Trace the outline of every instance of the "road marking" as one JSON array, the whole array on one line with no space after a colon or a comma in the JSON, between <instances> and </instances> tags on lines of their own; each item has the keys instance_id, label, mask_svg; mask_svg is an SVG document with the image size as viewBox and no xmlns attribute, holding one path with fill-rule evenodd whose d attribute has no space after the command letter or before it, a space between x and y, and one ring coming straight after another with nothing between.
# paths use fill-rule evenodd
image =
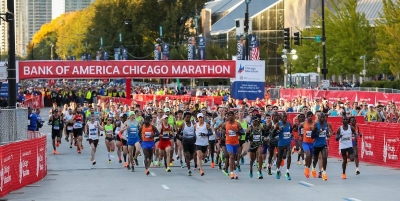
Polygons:
<instances>
[{"instance_id":1,"label":"road marking","mask_svg":"<svg viewBox=\"0 0 400 201\"><path fill-rule=\"evenodd\" d=\"M114 158L116 158L112 155L109 157Z\"/></svg>"},{"instance_id":2,"label":"road marking","mask_svg":"<svg viewBox=\"0 0 400 201\"><path fill-rule=\"evenodd\" d=\"M156 174L152 172L150 172L151 176L156 176Z\"/></svg>"},{"instance_id":3,"label":"road marking","mask_svg":"<svg viewBox=\"0 0 400 201\"><path fill-rule=\"evenodd\" d=\"M171 189L169 187L165 185L160 185L166 190Z\"/></svg>"},{"instance_id":4,"label":"road marking","mask_svg":"<svg viewBox=\"0 0 400 201\"><path fill-rule=\"evenodd\" d=\"M349 201L361 201L361 200L354 198L343 198L344 200Z\"/></svg>"},{"instance_id":5,"label":"road marking","mask_svg":"<svg viewBox=\"0 0 400 201\"><path fill-rule=\"evenodd\" d=\"M304 186L309 187L316 186L313 184L302 181L300 181L299 184Z\"/></svg>"}]
</instances>

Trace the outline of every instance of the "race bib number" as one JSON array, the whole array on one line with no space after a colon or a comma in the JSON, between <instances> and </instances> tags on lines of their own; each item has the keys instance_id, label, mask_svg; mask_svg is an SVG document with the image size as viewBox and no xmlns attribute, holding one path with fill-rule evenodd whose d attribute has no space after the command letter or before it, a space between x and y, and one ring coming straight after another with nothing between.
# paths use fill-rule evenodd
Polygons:
<instances>
[{"instance_id":1,"label":"race bib number","mask_svg":"<svg viewBox=\"0 0 400 201\"><path fill-rule=\"evenodd\" d=\"M229 136L233 136L231 137L236 136L236 132L232 130L229 130Z\"/></svg>"},{"instance_id":2,"label":"race bib number","mask_svg":"<svg viewBox=\"0 0 400 201\"><path fill-rule=\"evenodd\" d=\"M145 132L145 138L150 138L152 134L151 132Z\"/></svg>"},{"instance_id":3,"label":"race bib number","mask_svg":"<svg viewBox=\"0 0 400 201\"><path fill-rule=\"evenodd\" d=\"M169 138L169 132L164 132L163 134L163 138Z\"/></svg>"},{"instance_id":4,"label":"race bib number","mask_svg":"<svg viewBox=\"0 0 400 201\"><path fill-rule=\"evenodd\" d=\"M107 129L106 134L111 135L112 135L112 130L108 130Z\"/></svg>"},{"instance_id":5,"label":"race bib number","mask_svg":"<svg viewBox=\"0 0 400 201\"><path fill-rule=\"evenodd\" d=\"M77 122L74 124L74 128L78 128L76 129L82 128L82 123L81 122Z\"/></svg>"},{"instance_id":6,"label":"race bib number","mask_svg":"<svg viewBox=\"0 0 400 201\"><path fill-rule=\"evenodd\" d=\"M137 129L135 128L130 128L130 132L132 133L136 133L137 131Z\"/></svg>"},{"instance_id":7,"label":"race bib number","mask_svg":"<svg viewBox=\"0 0 400 201\"><path fill-rule=\"evenodd\" d=\"M73 127L72 126L68 126L67 129L68 130L73 130Z\"/></svg>"},{"instance_id":8,"label":"race bib number","mask_svg":"<svg viewBox=\"0 0 400 201\"><path fill-rule=\"evenodd\" d=\"M97 135L97 129L90 129L89 131L90 135Z\"/></svg>"},{"instance_id":9,"label":"race bib number","mask_svg":"<svg viewBox=\"0 0 400 201\"><path fill-rule=\"evenodd\" d=\"M326 137L326 131L322 131L319 133L319 137Z\"/></svg>"},{"instance_id":10,"label":"race bib number","mask_svg":"<svg viewBox=\"0 0 400 201\"><path fill-rule=\"evenodd\" d=\"M260 140L260 135L253 135L253 141L259 142Z\"/></svg>"},{"instance_id":11,"label":"race bib number","mask_svg":"<svg viewBox=\"0 0 400 201\"><path fill-rule=\"evenodd\" d=\"M61 128L57 125L54 125L53 129L55 130L59 130Z\"/></svg>"},{"instance_id":12,"label":"race bib number","mask_svg":"<svg viewBox=\"0 0 400 201\"><path fill-rule=\"evenodd\" d=\"M283 135L283 139L289 139L291 136L290 132L284 132Z\"/></svg>"},{"instance_id":13,"label":"race bib number","mask_svg":"<svg viewBox=\"0 0 400 201\"><path fill-rule=\"evenodd\" d=\"M342 137L341 141L347 141L351 140L351 137L346 137L344 138Z\"/></svg>"},{"instance_id":14,"label":"race bib number","mask_svg":"<svg viewBox=\"0 0 400 201\"><path fill-rule=\"evenodd\" d=\"M302 129L304 128L300 129L300 133L298 134L302 135L304 133L304 129Z\"/></svg>"},{"instance_id":15,"label":"race bib number","mask_svg":"<svg viewBox=\"0 0 400 201\"><path fill-rule=\"evenodd\" d=\"M311 138L312 131L306 131L306 137Z\"/></svg>"},{"instance_id":16,"label":"race bib number","mask_svg":"<svg viewBox=\"0 0 400 201\"><path fill-rule=\"evenodd\" d=\"M29 118L27 122L28 126L30 126L30 120Z\"/></svg>"}]
</instances>

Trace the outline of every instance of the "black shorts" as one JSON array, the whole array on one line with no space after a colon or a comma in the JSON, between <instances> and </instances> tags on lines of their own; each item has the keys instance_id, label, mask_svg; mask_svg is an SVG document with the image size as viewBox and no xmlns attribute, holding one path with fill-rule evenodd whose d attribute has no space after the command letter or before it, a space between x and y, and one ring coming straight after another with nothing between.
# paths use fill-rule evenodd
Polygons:
<instances>
[{"instance_id":1,"label":"black shorts","mask_svg":"<svg viewBox=\"0 0 400 201\"><path fill-rule=\"evenodd\" d=\"M353 147L348 147L350 148L342 149L341 150L341 155L343 156L347 154L349 155L353 155L354 153Z\"/></svg>"},{"instance_id":2,"label":"black shorts","mask_svg":"<svg viewBox=\"0 0 400 201\"><path fill-rule=\"evenodd\" d=\"M245 142L246 144L246 141L244 140L239 140L239 147L242 147Z\"/></svg>"},{"instance_id":3,"label":"black shorts","mask_svg":"<svg viewBox=\"0 0 400 201\"><path fill-rule=\"evenodd\" d=\"M196 149L197 151L201 151L202 153L206 153L208 148L208 144L207 146L204 146L196 145Z\"/></svg>"},{"instance_id":4,"label":"black shorts","mask_svg":"<svg viewBox=\"0 0 400 201\"><path fill-rule=\"evenodd\" d=\"M315 147L314 145L314 156L318 157L321 152L325 149L327 149L327 145L320 147Z\"/></svg>"},{"instance_id":5,"label":"black shorts","mask_svg":"<svg viewBox=\"0 0 400 201\"><path fill-rule=\"evenodd\" d=\"M189 152L189 154L193 155L195 153L195 149L196 145L193 143L188 143L184 142L182 143L184 152Z\"/></svg>"},{"instance_id":6,"label":"black shorts","mask_svg":"<svg viewBox=\"0 0 400 201\"><path fill-rule=\"evenodd\" d=\"M158 137L156 140L155 138L155 143L159 142L160 140Z\"/></svg>"},{"instance_id":7,"label":"black shorts","mask_svg":"<svg viewBox=\"0 0 400 201\"><path fill-rule=\"evenodd\" d=\"M77 129L73 129L74 138L75 137L82 136L83 133L83 129L81 128Z\"/></svg>"},{"instance_id":8,"label":"black shorts","mask_svg":"<svg viewBox=\"0 0 400 201\"><path fill-rule=\"evenodd\" d=\"M117 134L116 139L117 141L121 141L119 134L118 136Z\"/></svg>"},{"instance_id":9,"label":"black shorts","mask_svg":"<svg viewBox=\"0 0 400 201\"><path fill-rule=\"evenodd\" d=\"M127 146L127 140L123 139L122 138L122 142L121 140L123 146Z\"/></svg>"},{"instance_id":10,"label":"black shorts","mask_svg":"<svg viewBox=\"0 0 400 201\"><path fill-rule=\"evenodd\" d=\"M60 130L52 130L52 134L51 135L52 139L55 139L56 137L60 137Z\"/></svg>"},{"instance_id":11,"label":"black shorts","mask_svg":"<svg viewBox=\"0 0 400 201\"><path fill-rule=\"evenodd\" d=\"M106 137L105 139L109 141L110 142L114 140L114 138L112 137Z\"/></svg>"},{"instance_id":12,"label":"black shorts","mask_svg":"<svg viewBox=\"0 0 400 201\"><path fill-rule=\"evenodd\" d=\"M214 146L216 141L217 140L209 140L209 146Z\"/></svg>"},{"instance_id":13,"label":"black shorts","mask_svg":"<svg viewBox=\"0 0 400 201\"><path fill-rule=\"evenodd\" d=\"M278 146L278 158L281 158L286 159L287 156L288 158L291 154L291 144L287 144L289 145L282 146Z\"/></svg>"},{"instance_id":14,"label":"black shorts","mask_svg":"<svg viewBox=\"0 0 400 201\"><path fill-rule=\"evenodd\" d=\"M89 144L91 144L89 145L94 144L94 146L96 149L99 141L98 139L95 140L89 139Z\"/></svg>"},{"instance_id":15,"label":"black shorts","mask_svg":"<svg viewBox=\"0 0 400 201\"><path fill-rule=\"evenodd\" d=\"M278 146L278 144L270 143L268 148L268 152L273 155L275 154L275 148L279 147Z\"/></svg>"}]
</instances>

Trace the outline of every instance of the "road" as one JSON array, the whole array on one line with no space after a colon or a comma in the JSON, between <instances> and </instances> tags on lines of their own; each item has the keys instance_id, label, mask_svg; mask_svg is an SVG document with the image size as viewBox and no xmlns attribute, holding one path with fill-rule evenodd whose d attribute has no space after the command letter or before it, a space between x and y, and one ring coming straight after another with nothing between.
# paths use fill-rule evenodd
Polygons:
<instances>
[{"instance_id":1,"label":"road","mask_svg":"<svg viewBox=\"0 0 400 201\"><path fill-rule=\"evenodd\" d=\"M196 170L191 177L187 176L187 169L181 169L176 161L171 173L164 172L164 168L151 168L152 176L146 176L141 157L139 158L140 164L136 169L136 173L125 169L117 161L116 151L112 156L112 163L108 164L104 138L101 139L96 156L97 164L93 166L90 161L90 151L87 141L83 142L85 147L82 154L77 154L76 148L71 149L64 139L58 150L59 154L53 155L50 135L47 140L48 175L41 181L11 193L3 199L8 200L39 201L44 200L73 201L104 200L129 200L164 201L171 200L175 201L182 200L188 201L225 200L251 200L269 198L277 200L322 200L326 201L335 200L398 200L400 195L399 188L400 171L392 169L361 163L360 167L361 175L356 176L354 163L349 163L348 169L347 180L341 180L341 162L337 159L329 158L327 170L329 181L322 181L321 179L305 178L303 174L303 166L297 165L293 161L291 171L292 181L285 180L284 175L279 181L273 176L269 176L264 172L264 179L260 180L256 178L256 173L253 179L248 177L249 163L248 157L242 168L242 172L239 173L239 180L231 180L216 168L212 169L208 163L204 169L205 174L202 178ZM46 125L41 131L46 134L50 132L50 128ZM50 109L43 109L42 114L46 115ZM286 172L286 168L282 168L282 173Z\"/></svg>"}]
</instances>

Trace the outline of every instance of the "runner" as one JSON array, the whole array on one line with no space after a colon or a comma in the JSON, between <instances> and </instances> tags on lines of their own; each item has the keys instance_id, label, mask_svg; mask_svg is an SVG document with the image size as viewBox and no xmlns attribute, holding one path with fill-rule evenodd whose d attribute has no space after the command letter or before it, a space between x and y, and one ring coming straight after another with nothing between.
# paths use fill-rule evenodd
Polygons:
<instances>
[{"instance_id":1,"label":"runner","mask_svg":"<svg viewBox=\"0 0 400 201\"><path fill-rule=\"evenodd\" d=\"M154 136L155 146L153 152L153 167L157 167L162 164L159 163L160 158L159 155L159 150L158 146L159 140L159 132L158 128L159 124L157 122L157 113L153 113L152 116L151 124L155 127L158 133L158 134Z\"/></svg>"},{"instance_id":2,"label":"runner","mask_svg":"<svg viewBox=\"0 0 400 201\"><path fill-rule=\"evenodd\" d=\"M258 114L252 117L252 125L247 128L247 135L250 142L249 153L250 151L250 166L249 177L252 178L253 176L253 165L255 161L256 157L257 158L258 166L257 165L258 173L258 179L263 179L262 171L262 165L263 161L262 157L263 145L264 138L266 137L266 131L262 125L260 123L261 115Z\"/></svg>"},{"instance_id":3,"label":"runner","mask_svg":"<svg viewBox=\"0 0 400 201\"><path fill-rule=\"evenodd\" d=\"M343 170L341 178L346 180L346 173L347 159L349 156L350 160L350 161L354 161L354 153L352 145L352 136L357 134L356 133L354 129L354 128L348 125L349 121L348 117L343 115L342 119L343 125L338 128L336 136L336 141L339 141L339 146L343 160L342 165L342 170Z\"/></svg>"},{"instance_id":4,"label":"runner","mask_svg":"<svg viewBox=\"0 0 400 201\"><path fill-rule=\"evenodd\" d=\"M197 156L199 163L200 176L204 176L203 164L207 150L209 144L208 139L209 136L213 135L212 131L209 124L205 122L204 123L204 118L203 113L199 113L197 114L198 122L195 126L196 140L196 148Z\"/></svg>"},{"instance_id":5,"label":"runner","mask_svg":"<svg viewBox=\"0 0 400 201\"><path fill-rule=\"evenodd\" d=\"M279 136L277 130L273 129L275 128L275 125L279 124L280 118L280 116L278 112L274 112L272 116L273 120L268 126L269 130L270 130L269 139L269 148L268 153L269 151L268 163L268 167L267 171L268 175L272 175L271 167L272 165L272 160L274 156L275 154L276 156L276 150L278 146L278 142Z\"/></svg>"},{"instance_id":6,"label":"runner","mask_svg":"<svg viewBox=\"0 0 400 201\"><path fill-rule=\"evenodd\" d=\"M90 120L86 125L85 129L89 135L88 140L89 138L89 143L91 147L91 156L90 160L92 163L92 165L95 165L96 163L95 159L95 155L99 139L99 129L101 129L101 127L98 121L95 120L95 116L91 116L90 119Z\"/></svg>"},{"instance_id":7,"label":"runner","mask_svg":"<svg viewBox=\"0 0 400 201\"><path fill-rule=\"evenodd\" d=\"M131 169L133 173L134 171L134 165L138 166L138 162L137 158L139 155L141 148L140 142L139 129L139 123L136 119L135 117L135 113L131 111L130 113L129 111L129 119L125 122L123 127L120 132L122 132L126 131L127 135L128 154L129 154L128 158L128 162L127 169L129 170ZM129 166L132 165L132 168Z\"/></svg>"},{"instance_id":8,"label":"runner","mask_svg":"<svg viewBox=\"0 0 400 201\"><path fill-rule=\"evenodd\" d=\"M240 164L244 164L245 161L243 157L247 155L248 145L248 143L246 143L246 133L244 136L243 134L239 140L238 159L236 165L236 170L237 172L241 172ZM244 116L244 112L245 111L241 110L238 112L238 116L237 121L241 126L244 130L247 130L248 125L248 121L245 121L247 120L243 118Z\"/></svg>"},{"instance_id":9,"label":"runner","mask_svg":"<svg viewBox=\"0 0 400 201\"><path fill-rule=\"evenodd\" d=\"M82 143L83 127L83 120L84 122L83 116L81 113L81 108L79 107L77 108L76 109L75 114L72 122L74 123L73 126L74 142L75 144L73 145L77 146L77 151L79 154L81 153L81 149L83 149Z\"/></svg>"},{"instance_id":10,"label":"runner","mask_svg":"<svg viewBox=\"0 0 400 201\"><path fill-rule=\"evenodd\" d=\"M111 163L110 152L112 153L114 151L115 147L113 132L113 127L114 127L112 123L112 118L108 117L106 120L106 125L104 125L105 137L105 144L107 149L108 163Z\"/></svg>"},{"instance_id":11,"label":"runner","mask_svg":"<svg viewBox=\"0 0 400 201\"><path fill-rule=\"evenodd\" d=\"M183 149L182 142L180 138L175 138L175 152L177 160L181 160L180 161L181 168L184 168L184 165L182 159L182 155ZM176 113L177 118L175 123L176 128L180 128L183 123L184 125L183 112L182 110L178 110Z\"/></svg>"},{"instance_id":12,"label":"runner","mask_svg":"<svg viewBox=\"0 0 400 201\"><path fill-rule=\"evenodd\" d=\"M302 124L305 120L305 114L299 114L298 117L298 122L293 125L293 132L295 144L295 147L298 153L297 164L299 165L303 164L302 163L300 160L300 157L303 162L304 165L305 164L304 157L304 152L302 148L303 134L303 126ZM293 155L293 150L292 153Z\"/></svg>"},{"instance_id":13,"label":"runner","mask_svg":"<svg viewBox=\"0 0 400 201\"><path fill-rule=\"evenodd\" d=\"M64 122L66 123L66 127L65 131L66 131L65 139L68 143L69 141L69 137L71 142L70 144L70 148L72 148L73 134L73 118L74 114L72 109L70 108L69 107L68 112L64 117Z\"/></svg>"},{"instance_id":14,"label":"runner","mask_svg":"<svg viewBox=\"0 0 400 201\"><path fill-rule=\"evenodd\" d=\"M152 160L154 146L155 146L154 140L154 136L160 135L156 127L150 124L152 117L151 115L146 115L146 116L140 130L141 130L142 142L142 147L144 155L144 159L145 171L146 175L149 175L151 173L148 169L150 166Z\"/></svg>"},{"instance_id":15,"label":"runner","mask_svg":"<svg viewBox=\"0 0 400 201\"><path fill-rule=\"evenodd\" d=\"M178 136L182 141L185 159L186 165L188 169L188 176L192 176L192 173L190 164L192 159L194 159L195 146L196 138L194 127L194 125L191 119L192 114L189 112L185 112L184 115L184 121L185 121L179 128L178 132Z\"/></svg>"},{"instance_id":16,"label":"runner","mask_svg":"<svg viewBox=\"0 0 400 201\"><path fill-rule=\"evenodd\" d=\"M262 166L265 170L267 167L267 166L265 162L267 158L267 152L269 148L269 141L270 127L272 120L271 121L271 116L270 114L266 114L265 117L265 124L263 126L267 136L263 142L262 159Z\"/></svg>"},{"instance_id":17,"label":"runner","mask_svg":"<svg viewBox=\"0 0 400 201\"><path fill-rule=\"evenodd\" d=\"M123 121L122 123L124 114L122 113L117 112L116 115L117 115L115 119L114 120L114 135L116 136L115 141L116 139L117 154L119 162L120 163L122 163L121 152L123 148L122 141L121 143L122 139L120 137L119 133L122 127Z\"/></svg>"},{"instance_id":18,"label":"runner","mask_svg":"<svg viewBox=\"0 0 400 201\"><path fill-rule=\"evenodd\" d=\"M310 111L308 111L306 117L307 117L307 121L304 122L299 126L303 128L303 138L302 147L306 157L305 158L306 163L305 165L304 174L306 178L309 178L310 174L310 170L309 169L311 165L311 156L313 156L314 152L314 150L313 145L314 141L311 137L312 133L312 129L314 125L313 119L313 113Z\"/></svg>"},{"instance_id":19,"label":"runner","mask_svg":"<svg viewBox=\"0 0 400 201\"><path fill-rule=\"evenodd\" d=\"M56 147L60 146L58 141L60 137L60 130L61 126L60 126L62 123L61 118L57 109L56 108L53 112L53 113L49 120L51 123L52 129L52 133L51 133L53 149L53 154L57 154L57 152ZM56 142L57 139L57 144Z\"/></svg>"},{"instance_id":20,"label":"runner","mask_svg":"<svg viewBox=\"0 0 400 201\"><path fill-rule=\"evenodd\" d=\"M326 122L325 115L324 113L320 113L318 118L318 122L316 122L313 126L312 139L314 139L313 148L314 146L314 155L312 171L312 175L315 179L317 176L316 171L315 169L319 159L320 153L322 154L322 165L323 167L321 168L322 174L322 179L327 182L328 178L326 173L327 161L327 143L326 138L329 137L329 132L328 125Z\"/></svg>"},{"instance_id":21,"label":"runner","mask_svg":"<svg viewBox=\"0 0 400 201\"><path fill-rule=\"evenodd\" d=\"M281 174L280 170L281 162L287 158L287 170L285 176L287 180L291 180L290 174L289 171L291 163L291 142L292 138L291 129L292 131L291 126L289 122L287 122L287 115L284 111L281 115L281 120L280 122L275 124L274 127L274 131L272 135L274 135L271 137L279 136L278 141L278 154L276 166L277 167L276 174L276 179L280 179Z\"/></svg>"},{"instance_id":22,"label":"runner","mask_svg":"<svg viewBox=\"0 0 400 201\"><path fill-rule=\"evenodd\" d=\"M356 175L358 175L360 174L359 167L358 147L358 137L362 137L362 135L359 128L356 124L356 119L353 115L351 118L350 116L350 124L355 130L356 131L355 134L352 135L352 140L354 153L355 161L356 171Z\"/></svg>"},{"instance_id":23,"label":"runner","mask_svg":"<svg viewBox=\"0 0 400 201\"><path fill-rule=\"evenodd\" d=\"M168 116L166 115L165 114L162 118L160 137L160 141L158 145L161 153L160 152L160 157L164 159L164 163L166 172L171 172L170 166L171 156L171 145L170 136L173 136L173 132L172 128L168 123Z\"/></svg>"},{"instance_id":24,"label":"runner","mask_svg":"<svg viewBox=\"0 0 400 201\"><path fill-rule=\"evenodd\" d=\"M216 157L218 165L220 170L222 170L222 162L224 162L225 158L229 158L227 157L225 157L226 149L224 140L222 140L222 136L221 133L224 133L219 129L218 129L220 125L222 125L223 122L225 122L225 113L224 109L220 107L220 108L217 109L218 116L213 120L214 124L214 130L216 133L216 137L218 141L217 145L216 153L217 157ZM226 170L225 174L229 175L229 172L227 171Z\"/></svg>"},{"instance_id":25,"label":"runner","mask_svg":"<svg viewBox=\"0 0 400 201\"><path fill-rule=\"evenodd\" d=\"M175 133L176 129L175 128L176 125L175 124L176 121L175 118L171 112L170 108L168 108L169 106L170 105L166 105L166 108L164 110L164 114L168 116L168 124L169 124L171 128L171 132L174 133ZM171 144L169 157L170 155L171 159L170 157L170 163L169 165L170 167L174 165L173 164L174 158L173 159L174 148L175 142L174 135L170 135L170 140Z\"/></svg>"}]
</instances>

